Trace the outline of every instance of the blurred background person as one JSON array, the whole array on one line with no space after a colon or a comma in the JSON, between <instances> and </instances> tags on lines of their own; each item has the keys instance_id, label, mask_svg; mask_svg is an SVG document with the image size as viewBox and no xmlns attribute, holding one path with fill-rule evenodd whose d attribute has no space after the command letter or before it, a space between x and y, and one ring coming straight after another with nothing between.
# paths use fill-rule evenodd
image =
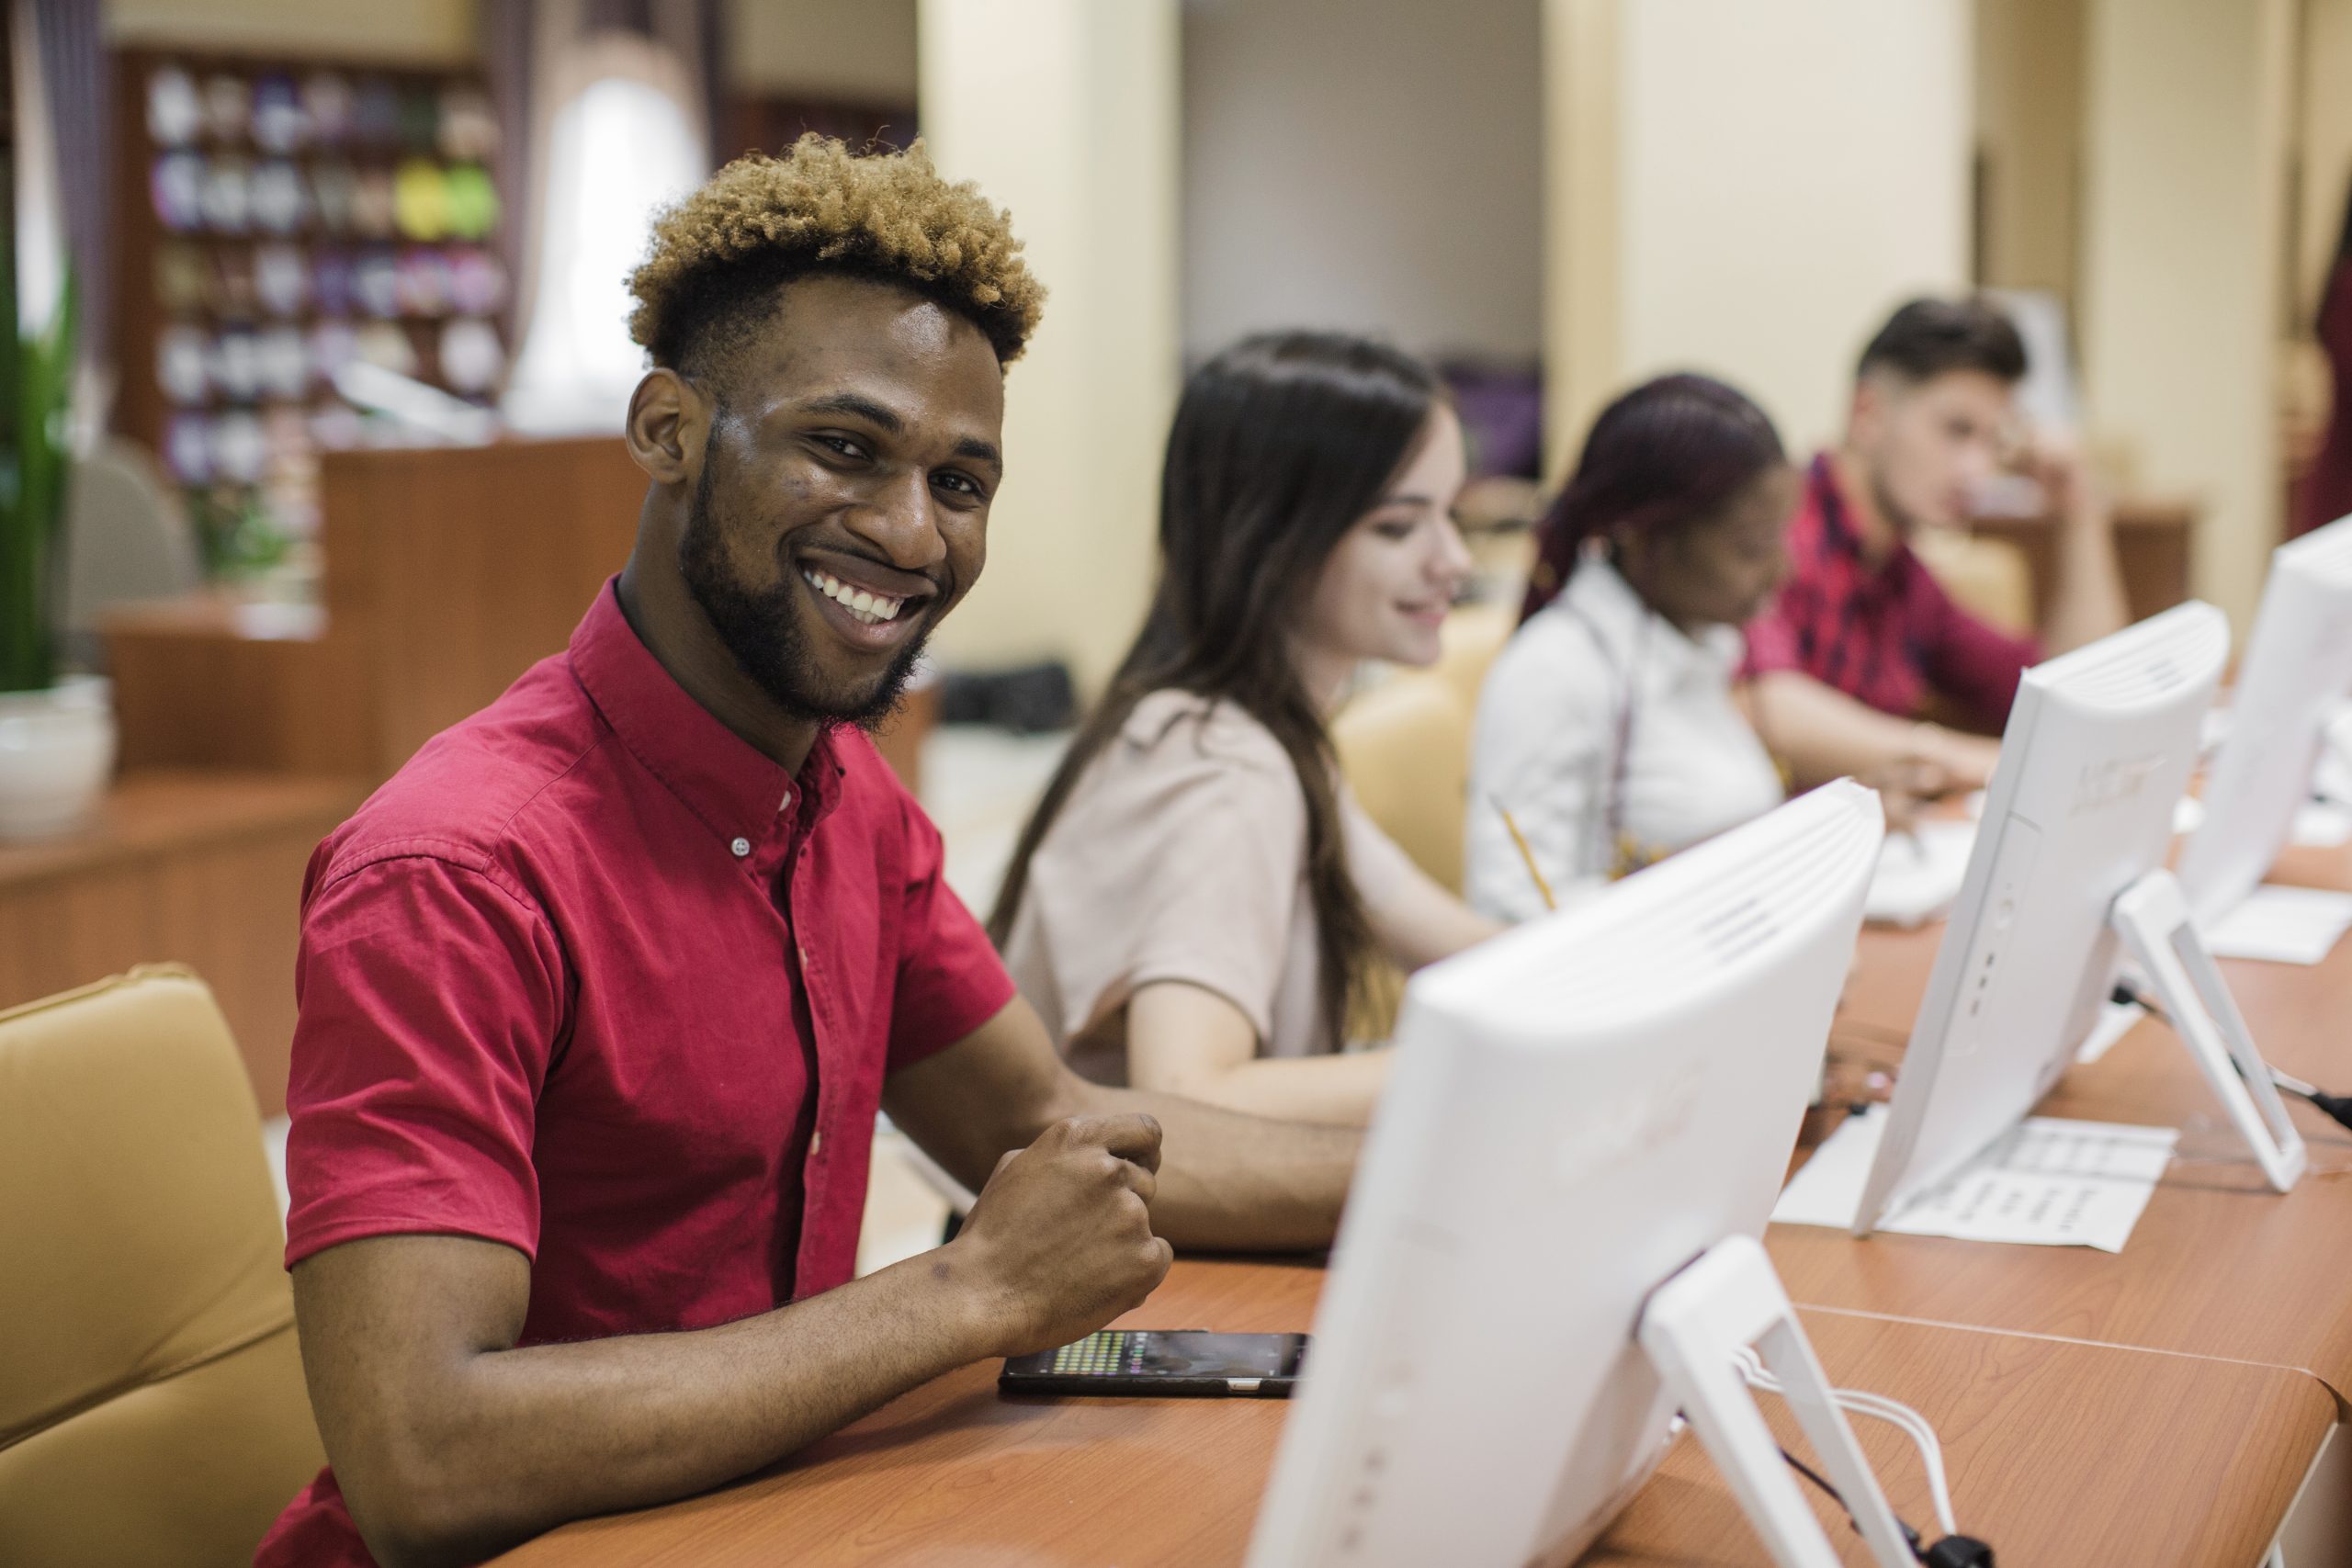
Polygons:
<instances>
[{"instance_id":1,"label":"blurred background person","mask_svg":"<svg viewBox=\"0 0 2352 1568\"><path fill-rule=\"evenodd\" d=\"M1921 529L1962 527L2015 434L2014 390L2027 370L2024 347L2010 320L1988 301L1917 299L1896 310L1860 355L1843 440L1813 459L1789 536L1790 573L1771 605L1748 626L1747 703L1753 726L1802 784L1846 774L1895 778L1917 794L1982 785L1999 750L1989 736L1947 728L1931 716L1949 716L1972 731L1998 731L2026 667L2120 628L2127 615L2107 503L2075 451L2055 443L2026 446L2019 458L2042 488L2057 528L2056 569L2039 637L2005 634L1956 604L1910 547Z\"/></svg>"},{"instance_id":2,"label":"blurred background person","mask_svg":"<svg viewBox=\"0 0 2352 1568\"><path fill-rule=\"evenodd\" d=\"M2323 296L2313 329L2317 344L2327 362L2331 395L2324 432L2312 465L2299 490L2292 532L2307 532L2352 513L2352 192L2346 195L2341 231L2324 284Z\"/></svg>"},{"instance_id":3,"label":"blurred background person","mask_svg":"<svg viewBox=\"0 0 2352 1568\"><path fill-rule=\"evenodd\" d=\"M1769 417L1740 391L1708 377L1678 373L1647 381L1619 397L1597 418L1575 471L1539 528L1539 553L1519 628L1488 673L1479 700L1465 838L1465 892L1475 909L1501 920L1539 915L1553 894L1590 887L1762 814L1783 799L1781 777L1732 697L1744 644L1739 628L1765 604L1785 571L1784 532L1800 484Z\"/></svg>"},{"instance_id":4,"label":"blurred background person","mask_svg":"<svg viewBox=\"0 0 2352 1568\"><path fill-rule=\"evenodd\" d=\"M1169 438L1162 484L1159 581L1145 623L1103 699L1082 725L1021 837L989 924L1015 977L1081 1073L1101 1081L1148 1085L1252 1111L1337 1122L1364 1122L1387 1075L1387 1051L1340 1053L1351 1003L1376 953L1411 969L1464 948L1495 930L1423 873L1362 813L1336 770L1326 724L1363 660L1428 666L1439 656L1439 629L1471 564L1449 513L1465 474L1461 426L1431 371L1408 355L1339 333L1275 333L1250 337L1213 358L1188 380Z\"/></svg>"}]
</instances>

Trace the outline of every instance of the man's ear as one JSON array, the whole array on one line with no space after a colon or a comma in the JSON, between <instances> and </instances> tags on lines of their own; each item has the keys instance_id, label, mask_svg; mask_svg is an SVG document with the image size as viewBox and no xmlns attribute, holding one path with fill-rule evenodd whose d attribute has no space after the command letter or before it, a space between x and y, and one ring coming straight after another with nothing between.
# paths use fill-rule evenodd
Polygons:
<instances>
[{"instance_id":1,"label":"man's ear","mask_svg":"<svg viewBox=\"0 0 2352 1568\"><path fill-rule=\"evenodd\" d=\"M657 484L685 487L698 480L711 426L712 400L672 368L655 367L642 378L631 395L623 437L634 461Z\"/></svg>"},{"instance_id":2,"label":"man's ear","mask_svg":"<svg viewBox=\"0 0 2352 1568\"><path fill-rule=\"evenodd\" d=\"M1891 389L1875 375L1864 375L1857 378L1849 405L1847 432L1848 445L1866 446L1885 415Z\"/></svg>"}]
</instances>

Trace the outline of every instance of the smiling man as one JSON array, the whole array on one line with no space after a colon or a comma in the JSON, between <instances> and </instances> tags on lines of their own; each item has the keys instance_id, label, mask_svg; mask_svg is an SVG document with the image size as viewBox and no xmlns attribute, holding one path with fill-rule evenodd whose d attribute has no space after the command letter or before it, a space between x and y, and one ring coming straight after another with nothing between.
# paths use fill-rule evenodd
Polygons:
<instances>
[{"instance_id":1,"label":"smiling man","mask_svg":"<svg viewBox=\"0 0 2352 1568\"><path fill-rule=\"evenodd\" d=\"M1001 477L1002 377L1036 322L1042 299L1000 211L933 174L922 153L860 160L812 137L784 159L743 159L658 222L632 327L654 361L629 405L626 440L650 479L628 566L590 605L566 652L533 667L494 705L434 739L317 851L306 879L290 1107L288 1247L305 1365L330 1467L293 1503L260 1549L261 1564L466 1563L571 1518L670 1499L756 1470L958 1364L1067 1343L1144 1299L1180 1245L1291 1249L1329 1241L1356 1149L1355 1138L1086 1084L1069 1073L941 873L940 839L856 727L888 713L926 636L979 576L989 506ZM956 1241L899 1266L851 1280L876 1108L981 1194Z\"/></svg>"}]
</instances>

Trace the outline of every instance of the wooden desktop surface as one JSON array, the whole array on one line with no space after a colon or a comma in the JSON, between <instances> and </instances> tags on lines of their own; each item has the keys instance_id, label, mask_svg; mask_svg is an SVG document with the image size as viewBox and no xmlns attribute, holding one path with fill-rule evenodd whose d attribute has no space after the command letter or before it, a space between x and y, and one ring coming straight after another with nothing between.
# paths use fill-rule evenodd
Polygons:
<instances>
[{"instance_id":1,"label":"wooden desktop surface","mask_svg":"<svg viewBox=\"0 0 2352 1568\"><path fill-rule=\"evenodd\" d=\"M2352 1404L2352 1269L2342 1243L2352 1235L2352 1134L2309 1106L2290 1099L2290 1111L2309 1145L2311 1170L2290 1194L2269 1190L2193 1062L2163 1024L2144 1020L2098 1064L2073 1068L2038 1109L2048 1115L2181 1127L2178 1154L2120 1256L2085 1248L1996 1246L1939 1238L1881 1235L1861 1242L1823 1227L1772 1226L1767 1244L1792 1299L1803 1303L2304 1369ZM2352 940L2315 967L2223 960L2222 968L2256 1040L2272 1064L2330 1090L2352 1088ZM1912 932L1868 931L1839 1029L1906 1032L1917 1009L1943 927ZM2288 851L2272 880L2352 888L2352 851Z\"/></svg>"},{"instance_id":2,"label":"wooden desktop surface","mask_svg":"<svg viewBox=\"0 0 2352 1568\"><path fill-rule=\"evenodd\" d=\"M1287 1405L1265 1400L1001 1400L992 1361L939 1378L760 1478L667 1506L571 1525L496 1560L504 1568L621 1568L626 1565L988 1568L1218 1568L1241 1562ZM2334 1423L2335 1404L2316 1382L2290 1371L1809 1311L1805 1325L1832 1379L1911 1402L1940 1430L1961 1527L1994 1542L2006 1563L2145 1568L2256 1562ZM1686 1438L1586 1563L1618 1568L1755 1564L1763 1553L1702 1448ZM1300 1262L1186 1259L1125 1326L1206 1326L1227 1331L1285 1331L1309 1326L1323 1271ZM1927 1529L1934 1520L1908 1440L1880 1423L1857 1427L1899 1514ZM1840 1518L1816 1498L1816 1509L1849 1564L1867 1562ZM1764 1401L1785 1438L1793 1432L1776 1399Z\"/></svg>"},{"instance_id":3,"label":"wooden desktop surface","mask_svg":"<svg viewBox=\"0 0 2352 1568\"><path fill-rule=\"evenodd\" d=\"M2145 1022L2094 1066L2075 1070L2043 1107L2049 1113L2182 1126L2182 1150L2122 1255L1775 1227L1767 1241L1832 1380L1887 1393L1918 1407L1941 1434L1961 1524L2014 1564L2253 1564L2270 1542L2352 1390L2352 1296L2339 1243L2352 1232L2352 1135L2301 1109L2314 1169L2290 1195L2271 1194L2241 1154L2200 1077L2162 1026ZM1000 1401L991 1362L936 1380L760 1478L658 1509L571 1525L498 1560L513 1566L741 1563L1205 1566L1241 1562L1285 1409L1277 1401ZM1702 1449L1686 1439L1585 1562L1611 1568L1722 1568L1761 1562L1763 1553ZM2226 970L2250 1024L2271 1059L2329 1088L2352 1087L2352 943L2315 969L2236 962ZM1128 1325L1275 1332L1309 1326L1322 1272L1307 1263L1185 1259ZM1841 1025L1906 1031L1926 983L1941 928L1869 932ZM1900 1514L1924 1527L1932 1521L1916 1460L1892 1429L1864 1422L1859 1430ZM2352 852L2290 852L2273 879L2352 886ZM1815 1499L1844 1562L1864 1563L1859 1541Z\"/></svg>"}]
</instances>

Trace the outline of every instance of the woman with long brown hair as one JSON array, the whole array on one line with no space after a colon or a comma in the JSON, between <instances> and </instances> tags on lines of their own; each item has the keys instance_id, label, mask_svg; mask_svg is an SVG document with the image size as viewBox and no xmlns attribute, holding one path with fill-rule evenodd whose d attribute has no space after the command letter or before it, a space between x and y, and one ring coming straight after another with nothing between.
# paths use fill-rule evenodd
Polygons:
<instances>
[{"instance_id":1,"label":"woman with long brown hair","mask_svg":"<svg viewBox=\"0 0 2352 1568\"><path fill-rule=\"evenodd\" d=\"M1085 722L1021 838L989 927L1022 988L1087 1076L1169 1090L1272 1116L1344 1122L1367 1119L1385 1077L1385 1051L1340 1052L1350 1005L1376 953L1414 967L1467 946L1495 930L1424 874L1358 809L1336 771L1326 723L1359 663L1371 658L1426 666L1437 658L1439 626L1470 565L1449 513L1465 475L1461 426L1431 371L1396 349L1337 333L1254 335L1215 357L1190 378L1177 411L1163 469L1159 527L1162 574L1144 625L1101 703Z\"/></svg>"}]
</instances>

